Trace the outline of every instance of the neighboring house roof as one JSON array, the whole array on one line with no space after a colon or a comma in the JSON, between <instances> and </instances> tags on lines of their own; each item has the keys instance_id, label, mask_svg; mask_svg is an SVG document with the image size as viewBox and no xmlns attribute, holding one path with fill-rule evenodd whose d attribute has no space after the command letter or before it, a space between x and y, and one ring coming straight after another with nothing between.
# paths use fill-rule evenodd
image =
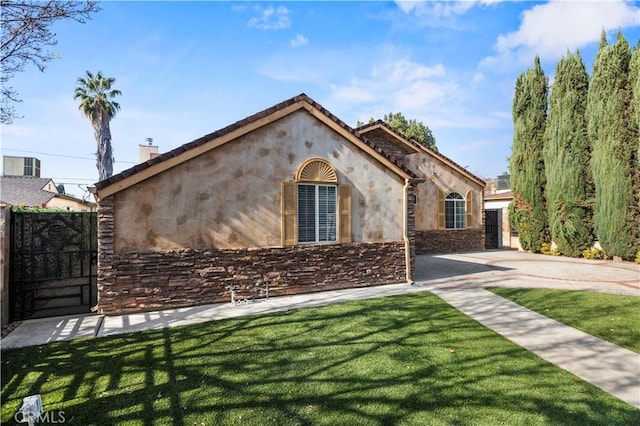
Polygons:
<instances>
[{"instance_id":1,"label":"neighboring house roof","mask_svg":"<svg viewBox=\"0 0 640 426\"><path fill-rule=\"evenodd\" d=\"M407 154L414 152L425 152L440 160L460 173L484 187L486 183L483 179L470 172L466 169L448 157L427 147L421 143L412 138L408 138L395 130L387 123L380 120L358 127L354 130L366 136L370 133L376 135L376 138L382 138L381 131L394 138L403 144Z\"/></svg>"},{"instance_id":2,"label":"neighboring house roof","mask_svg":"<svg viewBox=\"0 0 640 426\"><path fill-rule=\"evenodd\" d=\"M51 200L57 194L43 189L53 179L24 176L7 176L0 178L0 200L5 204L18 206L23 204L27 206L41 207Z\"/></svg>"},{"instance_id":3,"label":"neighboring house roof","mask_svg":"<svg viewBox=\"0 0 640 426\"><path fill-rule=\"evenodd\" d=\"M510 190L504 192L491 194L489 195L485 195L484 198L485 201L494 201L511 200L513 199L513 195L511 191Z\"/></svg>"},{"instance_id":4,"label":"neighboring house roof","mask_svg":"<svg viewBox=\"0 0 640 426\"><path fill-rule=\"evenodd\" d=\"M373 142L353 129L312 99L303 93L243 119L226 127L192 141L166 153L160 155L95 184L99 197L106 197L182 163L268 124L302 109L306 110L315 117L350 141L359 146L399 176L403 178L419 182L425 180L418 176L400 161L394 158Z\"/></svg>"},{"instance_id":5,"label":"neighboring house roof","mask_svg":"<svg viewBox=\"0 0 640 426\"><path fill-rule=\"evenodd\" d=\"M82 200L69 195L63 194L45 189L48 186L58 189L52 179L27 176L4 176L0 178L0 204L12 206L43 207L54 198L61 199L95 207L95 203Z\"/></svg>"}]
</instances>

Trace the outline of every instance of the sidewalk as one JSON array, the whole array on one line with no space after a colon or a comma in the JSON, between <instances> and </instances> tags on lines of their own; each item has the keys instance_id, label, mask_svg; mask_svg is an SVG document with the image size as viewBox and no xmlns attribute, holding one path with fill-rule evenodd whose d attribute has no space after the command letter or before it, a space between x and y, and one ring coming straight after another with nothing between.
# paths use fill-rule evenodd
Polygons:
<instances>
[{"instance_id":1,"label":"sidewalk","mask_svg":"<svg viewBox=\"0 0 640 426\"><path fill-rule=\"evenodd\" d=\"M533 353L629 403L640 408L640 354L624 349L540 315L487 291L484 287L537 287L609 292L639 296L640 270L633 264L616 265L610 262L598 264L564 260L510 252L504 253L485 252L481 253L420 257L417 266L417 276L423 278L414 285L398 284L277 297L233 305L228 303L106 317L92 314L29 320L23 323L0 342L2 350L81 338L89 338L197 323L214 320L318 306L341 302L428 291L434 293L459 310Z\"/></svg>"},{"instance_id":2,"label":"sidewalk","mask_svg":"<svg viewBox=\"0 0 640 426\"><path fill-rule=\"evenodd\" d=\"M620 347L555 321L481 288L461 289L450 289L431 287L433 292L451 305L482 324L546 360L636 407L640 408L640 354Z\"/></svg>"}]
</instances>

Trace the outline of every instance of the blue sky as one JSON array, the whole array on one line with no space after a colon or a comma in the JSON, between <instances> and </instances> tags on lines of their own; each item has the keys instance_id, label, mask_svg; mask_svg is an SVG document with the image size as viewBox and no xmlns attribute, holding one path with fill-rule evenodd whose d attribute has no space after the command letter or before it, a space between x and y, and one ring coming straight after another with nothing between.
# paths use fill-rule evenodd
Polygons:
<instances>
[{"instance_id":1,"label":"blue sky","mask_svg":"<svg viewBox=\"0 0 640 426\"><path fill-rule=\"evenodd\" d=\"M120 112L111 123L115 157L114 174L137 163L139 145L150 136L163 153L298 94L304 92L351 126L396 111L429 125L441 152L483 178L493 177L507 170L512 138L511 104L516 76L530 66L537 53L551 82L556 62L568 50L579 49L590 73L601 30L605 29L611 42L619 28L633 47L640 38L640 8L637 2L601 1L504 2L499 0L444 2L327 1L323 2L101 2L102 10L86 23L62 22L54 26L59 44L52 49L58 56L43 73L31 67L10 81L24 101L15 107L22 118L2 128L2 155L35 156L42 160L42 175L53 179L78 196L83 193L76 185L96 182L95 142L90 124L79 112L73 94L77 79L88 70L116 78L116 87L122 91Z\"/></svg>"}]
</instances>

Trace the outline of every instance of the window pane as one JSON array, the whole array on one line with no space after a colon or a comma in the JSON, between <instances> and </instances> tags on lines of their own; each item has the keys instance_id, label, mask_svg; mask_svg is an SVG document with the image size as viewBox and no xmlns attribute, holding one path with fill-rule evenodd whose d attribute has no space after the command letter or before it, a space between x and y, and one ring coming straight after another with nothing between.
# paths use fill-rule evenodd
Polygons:
<instances>
[{"instance_id":1,"label":"window pane","mask_svg":"<svg viewBox=\"0 0 640 426\"><path fill-rule=\"evenodd\" d=\"M336 186L318 186L318 197L319 201L318 206L319 241L336 241Z\"/></svg>"},{"instance_id":2,"label":"window pane","mask_svg":"<svg viewBox=\"0 0 640 426\"><path fill-rule=\"evenodd\" d=\"M24 158L24 172L23 174L27 176L31 176L34 175L33 170L33 158Z\"/></svg>"},{"instance_id":3,"label":"window pane","mask_svg":"<svg viewBox=\"0 0 640 426\"><path fill-rule=\"evenodd\" d=\"M457 193L451 193L446 197L445 204L445 227L448 229L466 229L466 210L464 197Z\"/></svg>"},{"instance_id":4,"label":"window pane","mask_svg":"<svg viewBox=\"0 0 640 426\"><path fill-rule=\"evenodd\" d=\"M449 200L445 201L445 222L446 228L450 229L455 228L454 202Z\"/></svg>"},{"instance_id":5,"label":"window pane","mask_svg":"<svg viewBox=\"0 0 640 426\"><path fill-rule=\"evenodd\" d=\"M315 185L298 185L298 236L299 242L316 242L315 211Z\"/></svg>"}]
</instances>

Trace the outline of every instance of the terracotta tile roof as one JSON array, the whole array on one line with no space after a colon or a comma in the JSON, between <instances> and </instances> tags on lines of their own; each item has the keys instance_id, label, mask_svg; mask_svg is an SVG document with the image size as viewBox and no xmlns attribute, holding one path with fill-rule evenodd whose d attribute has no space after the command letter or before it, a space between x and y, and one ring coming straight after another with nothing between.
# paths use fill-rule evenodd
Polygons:
<instances>
[{"instance_id":1,"label":"terracotta tile roof","mask_svg":"<svg viewBox=\"0 0 640 426\"><path fill-rule=\"evenodd\" d=\"M413 138L409 138L401 134L388 124L382 120L377 120L358 127L354 130L360 133L366 133L372 127L380 125L384 127L399 138L402 138L421 150L425 151L434 156L444 160L450 163L460 170L459 171L487 185L484 180L466 169L450 158L425 146Z\"/></svg>"},{"instance_id":2,"label":"terracotta tile roof","mask_svg":"<svg viewBox=\"0 0 640 426\"><path fill-rule=\"evenodd\" d=\"M303 93L249 116L230 125L211 133L205 135L170 151L162 154L145 162L132 167L95 184L96 189L100 190L104 188L142 171L154 165L168 160L185 152L243 127L249 124L299 102L305 102L329 118L342 128L356 137L373 149L387 160L395 165L412 178L417 179L421 178L408 168L401 162L394 159L378 146L359 133L349 126L307 95Z\"/></svg>"}]
</instances>

